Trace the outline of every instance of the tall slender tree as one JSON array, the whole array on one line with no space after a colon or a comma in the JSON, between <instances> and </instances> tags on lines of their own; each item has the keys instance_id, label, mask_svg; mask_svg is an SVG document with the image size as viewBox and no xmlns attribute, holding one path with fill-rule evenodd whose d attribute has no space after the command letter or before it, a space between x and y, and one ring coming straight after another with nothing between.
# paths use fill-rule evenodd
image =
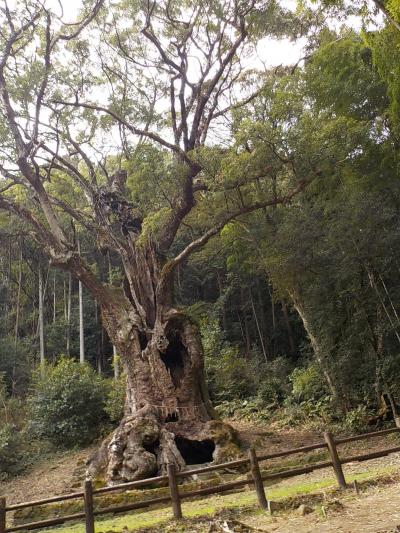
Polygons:
<instances>
[{"instance_id":1,"label":"tall slender tree","mask_svg":"<svg viewBox=\"0 0 400 533\"><path fill-rule=\"evenodd\" d=\"M43 373L43 369L45 362L45 350L44 327L44 311L43 304L44 298L43 275L42 268L39 263L38 272L38 299L39 305L38 314L39 344L40 364Z\"/></svg>"},{"instance_id":2,"label":"tall slender tree","mask_svg":"<svg viewBox=\"0 0 400 533\"><path fill-rule=\"evenodd\" d=\"M81 280L79 280L78 283L79 310L79 348L80 362L82 365L85 361L85 345L84 322L84 315L83 292L83 286ZM79 237L78 235L77 243L77 247L79 255L81 254L81 250Z\"/></svg>"}]
</instances>

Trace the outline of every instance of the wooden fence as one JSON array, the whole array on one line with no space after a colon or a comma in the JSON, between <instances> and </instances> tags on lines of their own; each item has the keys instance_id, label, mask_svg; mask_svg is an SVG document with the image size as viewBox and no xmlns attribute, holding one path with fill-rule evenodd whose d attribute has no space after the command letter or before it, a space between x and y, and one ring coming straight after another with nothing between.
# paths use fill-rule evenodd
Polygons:
<instances>
[{"instance_id":1,"label":"wooden fence","mask_svg":"<svg viewBox=\"0 0 400 533\"><path fill-rule=\"evenodd\" d=\"M319 443L274 453L257 455L254 449L250 449L247 458L185 471L179 473L173 464L168 465L167 475L144 479L104 488L94 489L90 480L86 481L83 491L29 502L7 505L6 498L0 498L0 533L10 533L16 531L40 529L51 526L55 526L71 521L85 521L86 533L94 533L95 523L95 516L122 513L158 504L171 503L174 519L182 518L181 501L185 499L233 490L248 485L254 485L259 505L264 509L268 509L268 502L263 485L263 481L287 478L329 467L333 468L339 487L343 489L347 487L342 465L350 462L361 461L382 457L400 451L400 446L385 449L365 454L341 458L338 453L337 447L342 444L400 432L398 427L339 439L335 439L331 433L324 433L324 441ZM7 512L51 503L67 501L74 499L83 499L84 505L84 512L8 527L6 522ZM169 484L169 495L133 503L94 510L93 498L115 491L123 491L164 482ZM195 490L182 491L179 486L179 481L197 474L245 466L250 466L251 477ZM316 463L301 467L262 475L258 462L297 454L306 453L319 449L327 449L331 460Z\"/></svg>"}]
</instances>

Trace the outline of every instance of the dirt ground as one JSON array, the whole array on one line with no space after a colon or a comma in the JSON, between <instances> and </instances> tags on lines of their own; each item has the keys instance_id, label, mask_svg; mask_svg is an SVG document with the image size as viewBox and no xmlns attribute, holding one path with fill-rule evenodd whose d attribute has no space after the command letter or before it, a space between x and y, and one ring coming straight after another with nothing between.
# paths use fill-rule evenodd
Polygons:
<instances>
[{"instance_id":1,"label":"dirt ground","mask_svg":"<svg viewBox=\"0 0 400 533\"><path fill-rule=\"evenodd\" d=\"M82 487L84 479L86 460L97 447L93 446L80 451L57 452L54 457L46 458L43 463L35 466L27 473L7 481L0 482L0 496L6 496L9 503L16 503L39 499L73 492ZM244 422L233 422L240 434L240 439L245 446L253 445L264 452L275 451L297 447L321 440L321 436L311 431L293 430L275 433L268 431L263 427Z\"/></svg>"}]
</instances>

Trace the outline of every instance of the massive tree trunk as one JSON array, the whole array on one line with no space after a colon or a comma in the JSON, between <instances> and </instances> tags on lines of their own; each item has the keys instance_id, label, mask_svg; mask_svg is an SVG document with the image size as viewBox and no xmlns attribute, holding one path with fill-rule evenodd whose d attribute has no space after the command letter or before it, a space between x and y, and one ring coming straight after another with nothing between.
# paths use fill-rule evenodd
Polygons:
<instances>
[{"instance_id":1,"label":"massive tree trunk","mask_svg":"<svg viewBox=\"0 0 400 533\"><path fill-rule=\"evenodd\" d=\"M103 443L102 447L89 464L89 473L93 476L101 475L109 483L114 484L150 476L165 471L167 463L174 463L180 469L190 464L227 460L237 455L238 450L233 429L215 419L215 414L209 399L204 374L202 345L196 325L183 313L173 308L171 303L172 279L160 282L161 261L152 249L135 248L125 267L128 280L124 290L114 288L114 298L108 298L100 304L104 325L122 361L127 381L124 417L116 431Z\"/></svg>"}]
</instances>

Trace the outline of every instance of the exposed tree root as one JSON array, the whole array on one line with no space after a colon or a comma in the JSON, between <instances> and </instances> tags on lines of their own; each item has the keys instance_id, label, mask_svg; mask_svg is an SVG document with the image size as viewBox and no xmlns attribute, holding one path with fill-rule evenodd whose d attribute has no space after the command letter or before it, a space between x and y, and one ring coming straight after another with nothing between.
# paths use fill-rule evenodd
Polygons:
<instances>
[{"instance_id":1,"label":"exposed tree root","mask_svg":"<svg viewBox=\"0 0 400 533\"><path fill-rule=\"evenodd\" d=\"M175 464L178 470L182 470L188 465L216 462L223 462L239 457L239 448L237 444L236 433L231 426L221 421L213 420L205 422L172 422L166 423L160 420L155 410L148 406L123 420L118 428L102 444L99 450L89 459L87 475L97 481L113 485L145 478L166 473L166 464L171 463Z\"/></svg>"}]
</instances>

